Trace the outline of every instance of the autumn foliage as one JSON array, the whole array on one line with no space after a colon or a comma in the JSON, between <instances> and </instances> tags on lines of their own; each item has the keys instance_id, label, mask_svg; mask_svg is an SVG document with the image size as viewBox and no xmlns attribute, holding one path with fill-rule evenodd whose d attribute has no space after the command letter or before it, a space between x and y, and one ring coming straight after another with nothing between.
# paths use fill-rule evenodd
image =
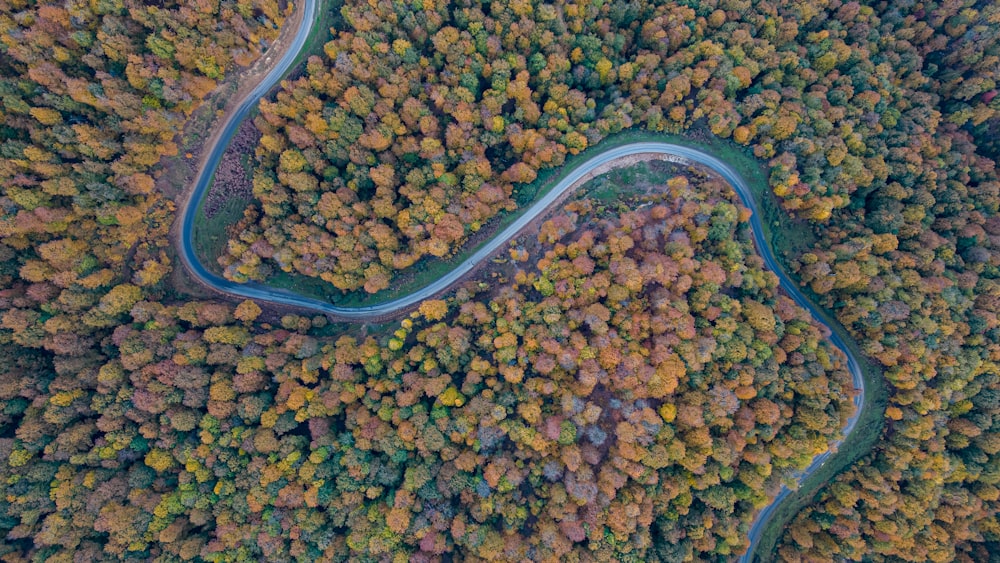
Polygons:
<instances>
[{"instance_id":1,"label":"autumn foliage","mask_svg":"<svg viewBox=\"0 0 1000 563\"><path fill-rule=\"evenodd\" d=\"M484 295L462 287L452 299L427 301L388 338L320 338L307 333L326 320L287 315L279 328L252 323L261 310L252 303L164 305L146 300L134 302L107 340L108 357L88 352L50 363L40 351L6 367L5 381L29 378L28 372L48 373L48 390L10 384L2 389L17 416L16 438L0 440L8 460L3 475L25 474L7 498L7 514L21 518L8 537L31 537L47 554L89 552L95 558L138 556L351 559L396 555L419 560L445 555L507 560L588 556L604 559L733 555L745 549L747 524L784 476L802 467L834 440L852 408L850 378L841 358L802 309L776 290L776 278L762 268L728 187L714 180L684 182L645 208L618 217L598 215L589 201L576 202L540 227L536 255L507 283Z\"/></svg>"},{"instance_id":2,"label":"autumn foliage","mask_svg":"<svg viewBox=\"0 0 1000 563\"><path fill-rule=\"evenodd\" d=\"M746 237L745 216L722 187L696 177L671 181L665 198L617 215L582 202L554 214L528 242L511 248L510 280L479 294L476 283L426 305L386 334L343 333L325 318L287 314L259 304L195 300L178 287L168 232L176 214L160 159L178 153L177 134L225 74L256 59L284 19L278 3L265 1L0 2L0 475L0 557L7 561L444 559L725 559L744 549L748 522L777 484L837 436L852 398L841 358L762 267ZM231 279L263 279L280 270L321 278L344 290L380 291L424 257L447 257L493 218L530 200L538 177L613 133L632 128L728 138L763 163L772 192L800 223L788 268L882 368L889 395L885 429L876 448L830 483L788 529L777 550L782 561L990 561L1000 542L998 325L1000 98L996 81L1000 16L995 2L709 1L693 2L348 2L334 39L260 108L252 190L255 199L221 259Z\"/></svg>"}]
</instances>

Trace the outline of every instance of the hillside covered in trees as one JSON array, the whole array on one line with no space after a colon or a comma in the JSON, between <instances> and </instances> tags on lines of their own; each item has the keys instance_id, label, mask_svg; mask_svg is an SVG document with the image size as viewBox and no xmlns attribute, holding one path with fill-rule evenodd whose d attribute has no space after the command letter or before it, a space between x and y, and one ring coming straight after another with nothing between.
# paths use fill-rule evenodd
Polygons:
<instances>
[{"instance_id":1,"label":"hillside covered in trees","mask_svg":"<svg viewBox=\"0 0 1000 563\"><path fill-rule=\"evenodd\" d=\"M446 553L487 558L633 557L666 561L731 557L745 547L747 524L774 486L834 439L851 408L843 362L805 315L782 296L747 242L743 212L712 181L676 178L663 199L615 216L584 200L559 211L511 256L518 271L483 294L475 282L398 324L342 330L328 321L185 294L168 236L175 204L164 195L162 158L177 154L177 133L223 77L257 59L287 15L276 2L56 2L0 0L0 479L0 556L7 560L209 559L438 558ZM1000 545L1000 389L998 113L1000 6L977 0L880 2L707 0L695 2L347 2L335 38L260 109L252 203L220 260L232 280L266 279L280 270L323 279L344 291L378 292L425 257L448 257L495 216L526 204L537 175L621 130L708 131L761 159L775 197L816 236L810 247L786 256L789 268L882 367L891 396L882 440L868 456L836 478L783 535L778 554L783 561L987 561Z\"/></svg>"},{"instance_id":2,"label":"hillside covered in trees","mask_svg":"<svg viewBox=\"0 0 1000 563\"><path fill-rule=\"evenodd\" d=\"M906 130L898 115L911 98L918 102L910 119L924 129L931 125L921 97L910 98L889 72L906 74L911 54L878 45L880 35L866 19L871 11L853 3L831 5L827 14L806 3L735 2L566 4L456 4L427 2L419 9L389 2L346 4L342 10L346 28L306 65L305 74L263 105L256 122L263 135L257 154L261 164L253 178L257 205L250 211L222 260L232 280L265 279L276 269L319 277L344 290L378 291L387 287L394 274L426 256L446 257L493 216L517 206L519 190L543 168L554 166L610 134L636 125L654 131L680 132L697 123L752 150L770 165L773 191L800 216L822 220L888 181L896 131ZM981 124L994 110L983 104L960 111L965 122ZM989 80L963 85L963 98L987 97Z\"/></svg>"},{"instance_id":3,"label":"hillside covered in trees","mask_svg":"<svg viewBox=\"0 0 1000 563\"><path fill-rule=\"evenodd\" d=\"M771 189L787 211L812 223L817 247L788 258L790 267L827 305L882 367L892 395L884 444L861 467L844 474L787 539L783 557L896 557L912 560L982 559L982 541L998 541L995 413L997 324L993 299L997 286L997 147L1000 8L991 2L813 2L724 0L717 2L500 3L423 3L418 11L387 3L346 3L344 29L272 103L264 104L257 125L265 135L254 180L258 203L248 213L222 262L233 279L265 279L278 269L322 278L343 289L377 291L422 256L446 256L489 218L519 202L519 191L541 168L558 165L566 157L625 127L678 133L697 126L746 147L769 168Z\"/></svg>"},{"instance_id":4,"label":"hillside covered in trees","mask_svg":"<svg viewBox=\"0 0 1000 563\"><path fill-rule=\"evenodd\" d=\"M67 387L21 413L16 440L7 440L5 477L20 476L10 513L23 517L11 533L51 556L80 552L92 556L263 557L267 559L430 558L446 553L488 559L660 556L667 560L742 552L749 521L783 476L803 467L835 438L851 410L851 381L841 356L763 268L747 237L746 212L733 203L728 185L675 178L664 189L666 194L622 216L596 216L590 199L573 203L540 226L536 242L522 241L511 281L483 295L472 282L448 301L427 301L388 338L309 335L326 322L287 315L278 327L252 326L261 311L256 305L135 303L104 344L110 355L92 368L93 394ZM61 420L70 427L53 440L40 439ZM39 499L37 486L54 492Z\"/></svg>"}]
</instances>

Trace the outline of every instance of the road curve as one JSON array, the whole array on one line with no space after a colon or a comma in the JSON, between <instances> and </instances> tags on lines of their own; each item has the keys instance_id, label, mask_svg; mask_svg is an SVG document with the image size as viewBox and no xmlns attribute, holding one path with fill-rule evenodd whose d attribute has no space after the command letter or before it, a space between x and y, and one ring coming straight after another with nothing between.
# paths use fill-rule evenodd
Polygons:
<instances>
[{"instance_id":1,"label":"road curve","mask_svg":"<svg viewBox=\"0 0 1000 563\"><path fill-rule=\"evenodd\" d=\"M222 131L197 178L191 196L181 211L180 256L190 273L203 284L217 291L237 297L315 311L348 320L363 320L394 313L444 292L482 261L490 257L568 191L574 189L589 172L625 157L640 154L656 154L676 157L705 166L723 177L734 189L744 205L753 212L750 220L753 240L768 269L775 273L782 288L797 304L810 312L816 321L828 328L830 340L846 357L857 393L854 398L855 412L849 419L843 433L846 438L853 430L863 407L865 396L864 382L859 364L837 332L831 328L826 314L807 299L781 268L764 238L757 205L748 184L732 167L709 153L691 147L661 142L637 142L609 149L592 157L569 172L544 197L537 201L514 222L452 271L426 287L393 301L364 307L346 308L254 282L241 284L227 280L207 270L197 257L192 241L195 213L210 184L215 170L239 123L248 116L255 103L283 77L302 48L316 18L316 0L303 0L303 22L291 45L271 72L247 96L224 122ZM772 512L791 491L782 485L781 491L756 517L749 531L750 547L738 561L750 563L762 530ZM833 450L816 456L808 467L797 476L800 482L822 465ZM844 441L838 439L834 448Z\"/></svg>"},{"instance_id":2,"label":"road curve","mask_svg":"<svg viewBox=\"0 0 1000 563\"><path fill-rule=\"evenodd\" d=\"M247 118L260 99L287 74L303 47L317 19L318 0L302 0L302 20L296 34L279 60L270 71L239 103L235 110L224 117L219 134L212 138L216 142L211 147L202 167L197 173L192 191L180 210L179 255L185 267L196 279L208 287L226 293L267 301L274 301L263 296L263 292L256 292L252 295L244 295L240 285L229 281L207 270L197 257L192 243L194 224L198 209L209 188L222 157L242 121Z\"/></svg>"}]
</instances>

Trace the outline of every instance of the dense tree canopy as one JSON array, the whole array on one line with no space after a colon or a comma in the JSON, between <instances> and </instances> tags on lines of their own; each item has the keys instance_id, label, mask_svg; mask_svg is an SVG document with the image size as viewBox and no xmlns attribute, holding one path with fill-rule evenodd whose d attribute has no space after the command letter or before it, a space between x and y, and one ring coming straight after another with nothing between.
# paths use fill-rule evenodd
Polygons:
<instances>
[{"instance_id":1,"label":"dense tree canopy","mask_svg":"<svg viewBox=\"0 0 1000 563\"><path fill-rule=\"evenodd\" d=\"M305 558L431 558L445 553L488 559L649 556L668 545L674 556L732 555L745 549L748 522L783 476L808 464L815 453L826 449L852 411L850 374L807 313L777 291L776 277L762 268L729 187L719 182L677 178L660 198L620 217L598 215L589 199L572 204L542 225L510 281L480 295L472 284L450 299L428 301L384 337L321 339L307 333L325 320L286 316L279 327L248 326L261 311L249 301L233 306L204 303L169 305L123 296L122 323L107 337L105 358L87 355L40 366L33 355L8 368L10 381L31 379L28 369L50 373L47 390L10 384L4 392L18 407L14 438L1 441L10 459L2 475L19 477L6 506L11 538L34 538L34 546L11 543L8 552L40 550L52 556L88 550L95 557Z\"/></svg>"},{"instance_id":2,"label":"dense tree canopy","mask_svg":"<svg viewBox=\"0 0 1000 563\"><path fill-rule=\"evenodd\" d=\"M444 257L497 213L515 207L524 184L534 180L539 169L554 166L610 134L637 124L651 130L679 132L696 123L747 146L770 163L773 188L788 209L818 220L828 220L833 209L846 206L855 190L869 191L890 173L885 159L904 91L883 76L890 68L866 36L848 36L844 24L871 14L854 4L831 6L830 17L802 4L759 3L750 11L738 2L699 2L695 8L682 3L528 4L429 3L416 11L402 4L381 2L344 5L345 30L306 65L306 75L288 84L273 102L264 103L257 124L264 134L253 187L259 203L250 210L222 260L233 280L266 279L275 269L320 277L342 290L382 290L395 270L404 270L424 256ZM993 110L984 107L976 116L984 120Z\"/></svg>"},{"instance_id":3,"label":"dense tree canopy","mask_svg":"<svg viewBox=\"0 0 1000 563\"><path fill-rule=\"evenodd\" d=\"M387 334L340 333L324 319L287 315L253 303L222 303L189 297L176 279L168 232L175 215L161 159L179 152L176 134L227 72L251 63L274 38L285 13L275 1L55 2L0 0L0 479L0 556L8 560L385 558L432 559L450 553L493 559L583 556L672 560L732 555L744 549L747 524L779 481L834 439L851 408L841 360L805 315L781 295L747 243L743 212L720 187L697 176L672 182L665 197L615 216L591 201L571 204L511 249L509 281L470 287L426 304ZM281 270L322 279L343 290L378 292L423 258L449 256L494 217L528 202L540 174L624 128L713 135L745 148L765 165L773 194L814 238L784 258L798 278L883 368L891 396L881 442L867 457L839 476L793 524L778 548L782 560L986 561L1000 543L998 325L1000 99L997 86L1000 7L981 1L704 0L697 2L348 2L334 39L260 108L252 187L256 200L234 230L221 264L232 279L264 279Z\"/></svg>"}]
</instances>

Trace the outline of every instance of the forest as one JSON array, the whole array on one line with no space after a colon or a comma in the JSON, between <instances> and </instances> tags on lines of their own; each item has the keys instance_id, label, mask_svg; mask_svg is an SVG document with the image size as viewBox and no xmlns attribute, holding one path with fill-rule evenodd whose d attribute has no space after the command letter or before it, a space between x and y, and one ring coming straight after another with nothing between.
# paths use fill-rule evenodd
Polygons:
<instances>
[{"instance_id":1,"label":"forest","mask_svg":"<svg viewBox=\"0 0 1000 563\"><path fill-rule=\"evenodd\" d=\"M409 318L359 328L203 293L184 281L169 234L177 210L164 159L181 153L177 134L219 86L261 57L293 7L266 0L176 2L0 0L0 479L0 556L5 560L332 560L549 559L727 560L744 551L748 524L776 487L836 439L852 408L844 361L808 316L780 292L747 238L746 212L717 180L681 173L665 182L663 195L620 208L587 198L571 202L511 248L506 282L472 283L424 304ZM267 280L281 272L322 280L337 291L376 295L427 260L451 257L477 232L530 201L538 177L621 131L711 135L755 157L766 170L771 193L805 234L782 258L803 287L839 320L881 370L890 393L883 432L875 448L824 488L781 537L775 557L783 561L987 561L1000 550L1000 282L999 155L1000 5L984 1L703 0L668 2L401 2L345 0L332 39L261 105L250 175L254 200L236 225L219 264L233 281Z\"/></svg>"}]
</instances>

